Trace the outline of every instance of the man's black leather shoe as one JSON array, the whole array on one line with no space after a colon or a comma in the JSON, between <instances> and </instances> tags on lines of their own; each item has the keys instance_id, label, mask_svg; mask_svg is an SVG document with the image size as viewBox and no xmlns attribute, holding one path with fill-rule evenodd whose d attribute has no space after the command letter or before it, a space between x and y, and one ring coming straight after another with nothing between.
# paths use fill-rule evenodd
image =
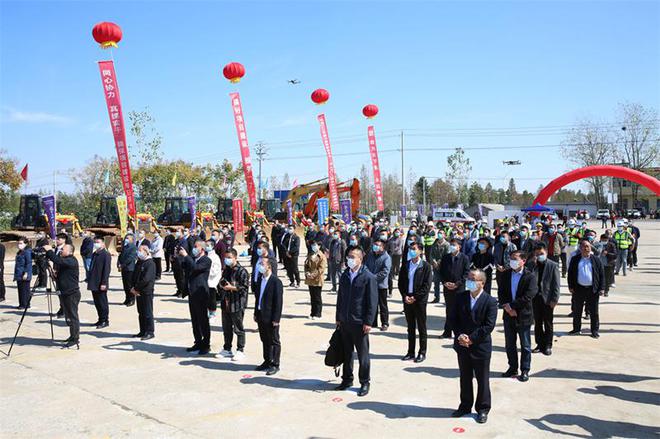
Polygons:
<instances>
[{"instance_id":1,"label":"man's black leather shoe","mask_svg":"<svg viewBox=\"0 0 660 439\"><path fill-rule=\"evenodd\" d=\"M401 360L403 361L407 361L414 360L415 358L414 354L407 353Z\"/></svg>"},{"instance_id":2,"label":"man's black leather shoe","mask_svg":"<svg viewBox=\"0 0 660 439\"><path fill-rule=\"evenodd\" d=\"M529 372L527 371L522 371L522 373L518 376L518 380L522 382L527 382L529 379Z\"/></svg>"},{"instance_id":3,"label":"man's black leather shoe","mask_svg":"<svg viewBox=\"0 0 660 439\"><path fill-rule=\"evenodd\" d=\"M580 331L578 330L572 330L568 332L568 335L579 335L580 333Z\"/></svg>"},{"instance_id":4,"label":"man's black leather shoe","mask_svg":"<svg viewBox=\"0 0 660 439\"><path fill-rule=\"evenodd\" d=\"M267 362L263 362L263 363L255 368L256 371L264 371L269 369L270 368L270 364Z\"/></svg>"},{"instance_id":5,"label":"man's black leather shoe","mask_svg":"<svg viewBox=\"0 0 660 439\"><path fill-rule=\"evenodd\" d=\"M416 363L420 363L426 360L426 355L421 353L415 358L414 362Z\"/></svg>"},{"instance_id":6,"label":"man's black leather shoe","mask_svg":"<svg viewBox=\"0 0 660 439\"><path fill-rule=\"evenodd\" d=\"M486 423L488 418L488 414L485 412L479 412L477 415L476 422L482 424Z\"/></svg>"},{"instance_id":7,"label":"man's black leather shoe","mask_svg":"<svg viewBox=\"0 0 660 439\"><path fill-rule=\"evenodd\" d=\"M508 369L507 371L501 374L502 377L507 378L513 377L517 375L517 370L512 369Z\"/></svg>"},{"instance_id":8,"label":"man's black leather shoe","mask_svg":"<svg viewBox=\"0 0 660 439\"><path fill-rule=\"evenodd\" d=\"M266 373L267 377L268 376L274 375L279 372L280 368L276 366L272 366L270 367L269 367Z\"/></svg>"},{"instance_id":9,"label":"man's black leather shoe","mask_svg":"<svg viewBox=\"0 0 660 439\"><path fill-rule=\"evenodd\" d=\"M547 356L551 356L552 354L552 349L550 348L546 348L543 352L543 354Z\"/></svg>"},{"instance_id":10,"label":"man's black leather shoe","mask_svg":"<svg viewBox=\"0 0 660 439\"><path fill-rule=\"evenodd\" d=\"M532 353L538 353L542 351L540 347L538 346L536 346L532 351Z\"/></svg>"},{"instance_id":11,"label":"man's black leather shoe","mask_svg":"<svg viewBox=\"0 0 660 439\"><path fill-rule=\"evenodd\" d=\"M354 384L351 382L342 382L341 384L334 388L336 389L333 390L341 391L345 390L351 387Z\"/></svg>"},{"instance_id":12,"label":"man's black leather shoe","mask_svg":"<svg viewBox=\"0 0 660 439\"><path fill-rule=\"evenodd\" d=\"M592 338L597 339L600 337L598 332L593 332L591 335Z\"/></svg>"},{"instance_id":13,"label":"man's black leather shoe","mask_svg":"<svg viewBox=\"0 0 660 439\"><path fill-rule=\"evenodd\" d=\"M470 413L470 410L460 408L452 412L451 416L457 418L458 418Z\"/></svg>"},{"instance_id":14,"label":"man's black leather shoe","mask_svg":"<svg viewBox=\"0 0 660 439\"><path fill-rule=\"evenodd\" d=\"M358 397L362 397L367 395L369 393L370 385L368 384L362 384L360 389L357 394Z\"/></svg>"},{"instance_id":15,"label":"man's black leather shoe","mask_svg":"<svg viewBox=\"0 0 660 439\"><path fill-rule=\"evenodd\" d=\"M143 341L152 339L156 336L152 333L148 333L141 337L141 341L142 339Z\"/></svg>"}]
</instances>

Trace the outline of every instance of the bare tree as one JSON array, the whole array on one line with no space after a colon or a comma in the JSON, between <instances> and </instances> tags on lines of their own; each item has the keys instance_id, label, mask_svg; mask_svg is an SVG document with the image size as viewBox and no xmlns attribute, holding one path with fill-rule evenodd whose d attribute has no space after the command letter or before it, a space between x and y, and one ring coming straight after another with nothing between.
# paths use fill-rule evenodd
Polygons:
<instances>
[{"instance_id":1,"label":"bare tree","mask_svg":"<svg viewBox=\"0 0 660 439\"><path fill-rule=\"evenodd\" d=\"M660 152L660 141L658 128L659 124L657 111L651 108L647 108L638 103L621 103L618 109L618 120L622 121L622 126L617 136L618 153L621 161L625 162L628 167L643 172L648 168L657 165ZM639 185L635 183L631 183L633 207L635 207L638 195Z\"/></svg>"},{"instance_id":2,"label":"bare tree","mask_svg":"<svg viewBox=\"0 0 660 439\"><path fill-rule=\"evenodd\" d=\"M583 167L597 165L603 165L611 163L616 157L616 149L610 134L606 129L602 128L603 124L597 124L587 119L584 119L577 122L576 126L570 130L564 142L562 142L562 154L565 159L579 167ZM596 176L587 178L594 192L598 206L602 206L606 204L605 193L606 177Z\"/></svg>"},{"instance_id":3,"label":"bare tree","mask_svg":"<svg viewBox=\"0 0 660 439\"><path fill-rule=\"evenodd\" d=\"M460 204L467 204L469 200L469 191L468 182L470 173L472 169L469 158L465 154L465 150L459 147L452 154L447 157L447 169L445 177L445 181L453 187L457 195L457 202Z\"/></svg>"}]
</instances>

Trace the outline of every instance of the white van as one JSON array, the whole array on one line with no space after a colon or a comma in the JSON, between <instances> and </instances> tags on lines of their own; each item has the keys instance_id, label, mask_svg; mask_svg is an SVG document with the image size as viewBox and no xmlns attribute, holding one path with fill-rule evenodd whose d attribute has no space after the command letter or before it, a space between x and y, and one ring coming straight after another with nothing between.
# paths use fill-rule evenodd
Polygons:
<instances>
[{"instance_id":1,"label":"white van","mask_svg":"<svg viewBox=\"0 0 660 439\"><path fill-rule=\"evenodd\" d=\"M475 219L466 213L464 210L455 208L435 208L433 211L433 221L467 222L475 222Z\"/></svg>"}]
</instances>

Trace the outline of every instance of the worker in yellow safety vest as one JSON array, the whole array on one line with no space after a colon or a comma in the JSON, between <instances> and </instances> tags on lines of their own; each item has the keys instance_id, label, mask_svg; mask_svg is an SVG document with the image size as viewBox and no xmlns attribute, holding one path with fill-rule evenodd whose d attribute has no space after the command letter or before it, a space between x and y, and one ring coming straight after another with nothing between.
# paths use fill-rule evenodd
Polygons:
<instances>
[{"instance_id":1,"label":"worker in yellow safety vest","mask_svg":"<svg viewBox=\"0 0 660 439\"><path fill-rule=\"evenodd\" d=\"M617 247L617 257L615 269L615 275L618 275L621 268L623 268L623 276L627 276L627 260L629 249L634 243L634 237L627 229L626 224L622 221L617 222L617 231L614 232L613 237Z\"/></svg>"}]
</instances>

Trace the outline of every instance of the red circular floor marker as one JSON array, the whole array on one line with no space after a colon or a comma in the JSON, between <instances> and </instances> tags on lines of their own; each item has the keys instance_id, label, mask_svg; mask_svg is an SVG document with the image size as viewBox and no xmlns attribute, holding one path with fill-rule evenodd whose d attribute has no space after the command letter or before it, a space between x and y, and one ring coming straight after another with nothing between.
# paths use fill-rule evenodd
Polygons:
<instances>
[{"instance_id":1,"label":"red circular floor marker","mask_svg":"<svg viewBox=\"0 0 660 439\"><path fill-rule=\"evenodd\" d=\"M451 430L455 433L464 433L465 431L465 429L461 427L455 427Z\"/></svg>"},{"instance_id":2,"label":"red circular floor marker","mask_svg":"<svg viewBox=\"0 0 660 439\"><path fill-rule=\"evenodd\" d=\"M252 375L248 374L246 374L241 377L246 379L248 378L252 378Z\"/></svg>"},{"instance_id":3,"label":"red circular floor marker","mask_svg":"<svg viewBox=\"0 0 660 439\"><path fill-rule=\"evenodd\" d=\"M336 403L344 401L343 400L343 399L339 397L336 397L331 400Z\"/></svg>"}]
</instances>

